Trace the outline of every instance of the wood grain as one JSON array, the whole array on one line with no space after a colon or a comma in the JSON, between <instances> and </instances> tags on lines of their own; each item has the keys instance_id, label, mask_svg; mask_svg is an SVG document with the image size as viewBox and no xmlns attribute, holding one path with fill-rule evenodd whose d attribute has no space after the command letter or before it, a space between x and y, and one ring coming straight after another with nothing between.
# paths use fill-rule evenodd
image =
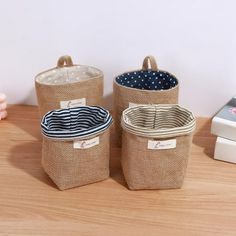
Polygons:
<instances>
[{"instance_id":1,"label":"wood grain","mask_svg":"<svg viewBox=\"0 0 236 236\"><path fill-rule=\"evenodd\" d=\"M120 168L120 150L112 144L111 169L111 178L102 182L60 192L44 172L40 164L41 154L41 138L37 108L32 106L10 106L8 119L0 122L0 235L41 235L59 236L88 235L177 235L236 235L236 165L218 161L212 160L215 138L210 135L210 119L199 117L197 130L195 135L185 183L182 189L177 190L147 191L129 191L126 187Z\"/></svg>"}]
</instances>

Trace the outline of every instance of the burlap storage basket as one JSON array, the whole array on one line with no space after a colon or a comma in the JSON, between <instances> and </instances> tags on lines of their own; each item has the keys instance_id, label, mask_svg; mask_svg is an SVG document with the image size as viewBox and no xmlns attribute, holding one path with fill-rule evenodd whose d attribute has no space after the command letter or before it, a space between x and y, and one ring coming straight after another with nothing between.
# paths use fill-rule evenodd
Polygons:
<instances>
[{"instance_id":1,"label":"burlap storage basket","mask_svg":"<svg viewBox=\"0 0 236 236\"><path fill-rule=\"evenodd\" d=\"M109 158L110 148L109 144L110 126L112 122L112 119L109 112L99 107L91 107L85 106L77 108L55 110L47 113L44 117L41 124L43 137L42 160L42 165L45 171L58 187L61 190L84 185L100 181L109 177Z\"/></svg>"},{"instance_id":2,"label":"burlap storage basket","mask_svg":"<svg viewBox=\"0 0 236 236\"><path fill-rule=\"evenodd\" d=\"M133 190L146 189L162 189L179 188L182 186L188 161L192 139L192 134L195 128L195 118L191 112L177 105L140 105L128 108L123 112L122 119L123 134L122 137L122 158L121 160L123 172L129 188Z\"/></svg>"},{"instance_id":3,"label":"burlap storage basket","mask_svg":"<svg viewBox=\"0 0 236 236\"><path fill-rule=\"evenodd\" d=\"M37 75L35 79L35 85L37 97L39 108L40 118L47 112L51 110L63 108L76 107L83 105L102 105L103 87L103 73L99 70L95 68L90 66L80 65L74 65L70 56L63 56L59 58L59 59L55 68L48 70Z\"/></svg>"},{"instance_id":4,"label":"burlap storage basket","mask_svg":"<svg viewBox=\"0 0 236 236\"><path fill-rule=\"evenodd\" d=\"M117 138L117 143L119 147L121 143L121 134L122 130L120 124L121 117L123 110L133 105L138 104L177 104L178 100L179 82L175 76L168 72L158 69L154 56L148 56L144 59L142 68L143 69L124 73L115 78L113 82L114 98L114 115L116 132Z\"/></svg>"}]
</instances>

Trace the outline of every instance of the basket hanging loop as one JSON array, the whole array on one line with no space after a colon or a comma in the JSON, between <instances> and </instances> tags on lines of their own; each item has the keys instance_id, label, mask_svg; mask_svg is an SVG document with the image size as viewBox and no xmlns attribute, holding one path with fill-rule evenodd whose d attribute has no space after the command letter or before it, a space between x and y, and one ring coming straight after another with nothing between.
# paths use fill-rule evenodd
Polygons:
<instances>
[{"instance_id":1,"label":"basket hanging loop","mask_svg":"<svg viewBox=\"0 0 236 236\"><path fill-rule=\"evenodd\" d=\"M63 56L62 56L58 59L57 63L57 67L61 68L62 67L66 66L67 67L73 66L73 63L71 57L67 55Z\"/></svg>"},{"instance_id":2,"label":"basket hanging loop","mask_svg":"<svg viewBox=\"0 0 236 236\"><path fill-rule=\"evenodd\" d=\"M157 71L158 69L157 64L155 58L156 57L149 55L151 56L146 56L144 59L143 63L142 70L149 70L149 68L153 71ZM150 64L150 68L149 66Z\"/></svg>"}]
</instances>

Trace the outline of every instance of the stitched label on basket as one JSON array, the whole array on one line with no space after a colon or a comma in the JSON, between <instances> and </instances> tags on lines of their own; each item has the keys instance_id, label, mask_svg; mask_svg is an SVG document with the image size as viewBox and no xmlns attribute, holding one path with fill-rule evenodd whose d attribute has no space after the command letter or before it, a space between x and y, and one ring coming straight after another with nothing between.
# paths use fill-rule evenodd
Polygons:
<instances>
[{"instance_id":1,"label":"stitched label on basket","mask_svg":"<svg viewBox=\"0 0 236 236\"><path fill-rule=\"evenodd\" d=\"M62 109L65 108L71 108L75 107L84 106L86 105L86 98L80 98L82 99L77 99L65 101L60 101L60 106Z\"/></svg>"},{"instance_id":2,"label":"stitched label on basket","mask_svg":"<svg viewBox=\"0 0 236 236\"><path fill-rule=\"evenodd\" d=\"M94 137L96 138L93 138L89 140L74 141L73 145L74 149L86 149L90 148L99 144L99 137Z\"/></svg>"},{"instance_id":3,"label":"stitched label on basket","mask_svg":"<svg viewBox=\"0 0 236 236\"><path fill-rule=\"evenodd\" d=\"M172 149L176 148L176 139L172 139L168 140L164 140L162 141L154 140L148 140L148 149L160 149L158 150L163 149L161 150L166 149Z\"/></svg>"}]
</instances>

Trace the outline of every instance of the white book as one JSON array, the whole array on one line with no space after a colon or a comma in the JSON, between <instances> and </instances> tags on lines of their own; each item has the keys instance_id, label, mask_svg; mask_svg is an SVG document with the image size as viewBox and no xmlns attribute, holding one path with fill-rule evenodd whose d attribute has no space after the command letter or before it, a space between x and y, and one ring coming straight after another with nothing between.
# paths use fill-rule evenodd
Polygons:
<instances>
[{"instance_id":1,"label":"white book","mask_svg":"<svg viewBox=\"0 0 236 236\"><path fill-rule=\"evenodd\" d=\"M214 159L220 160L228 162L236 163L236 142L231 140L220 137L218 137L216 141L214 157Z\"/></svg>"},{"instance_id":2,"label":"white book","mask_svg":"<svg viewBox=\"0 0 236 236\"><path fill-rule=\"evenodd\" d=\"M211 133L224 138L236 141L236 97L234 97L216 114L212 121L211 132Z\"/></svg>"}]
</instances>

